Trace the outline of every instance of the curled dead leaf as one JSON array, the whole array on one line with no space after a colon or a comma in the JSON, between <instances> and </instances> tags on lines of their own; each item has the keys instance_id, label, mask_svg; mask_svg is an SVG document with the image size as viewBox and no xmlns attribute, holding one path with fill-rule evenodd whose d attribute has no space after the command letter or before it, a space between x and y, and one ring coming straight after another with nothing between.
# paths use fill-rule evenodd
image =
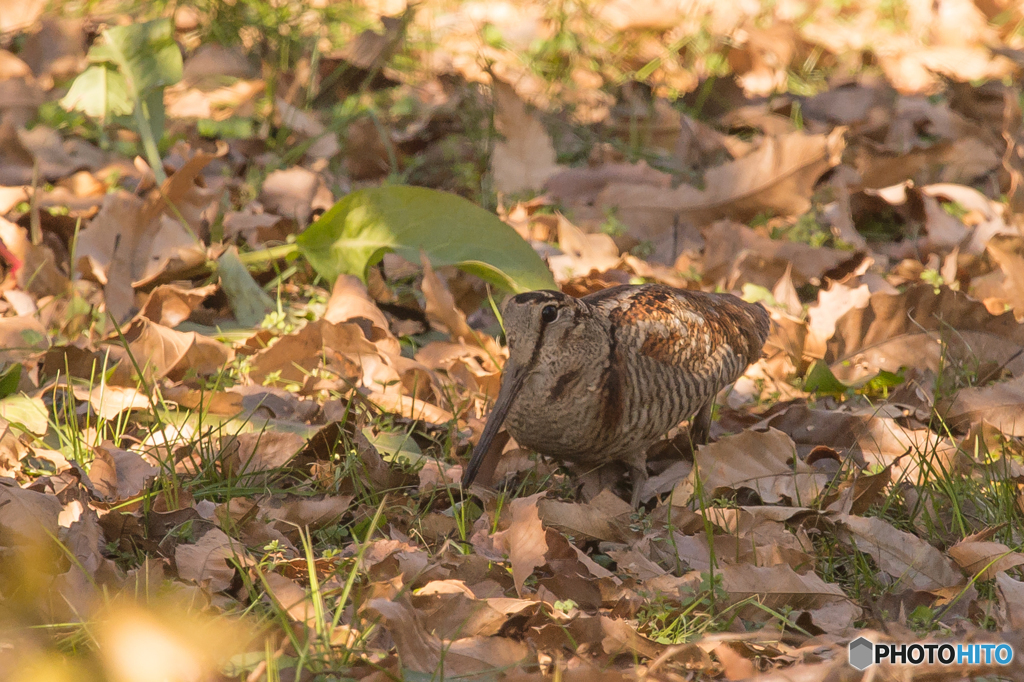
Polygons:
<instances>
[{"instance_id":1,"label":"curled dead leaf","mask_svg":"<svg viewBox=\"0 0 1024 682\"><path fill-rule=\"evenodd\" d=\"M510 503L512 522L508 529L493 535L495 549L507 552L512 568L513 579L518 594L522 597L524 580L537 568L545 564L548 547L545 531L539 515L538 506L539 501L546 493L542 492L526 498L517 498Z\"/></svg>"}]
</instances>

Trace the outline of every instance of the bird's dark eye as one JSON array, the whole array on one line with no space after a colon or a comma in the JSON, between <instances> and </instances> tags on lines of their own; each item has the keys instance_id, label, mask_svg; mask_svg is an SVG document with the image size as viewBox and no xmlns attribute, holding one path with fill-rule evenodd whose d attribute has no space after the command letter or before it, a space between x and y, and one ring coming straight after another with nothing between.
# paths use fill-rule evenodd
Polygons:
<instances>
[{"instance_id":1,"label":"bird's dark eye","mask_svg":"<svg viewBox=\"0 0 1024 682\"><path fill-rule=\"evenodd\" d=\"M552 305L546 305L542 310L541 314L541 318L543 322L548 323L552 322L556 319L558 314L558 310L556 306Z\"/></svg>"}]
</instances>

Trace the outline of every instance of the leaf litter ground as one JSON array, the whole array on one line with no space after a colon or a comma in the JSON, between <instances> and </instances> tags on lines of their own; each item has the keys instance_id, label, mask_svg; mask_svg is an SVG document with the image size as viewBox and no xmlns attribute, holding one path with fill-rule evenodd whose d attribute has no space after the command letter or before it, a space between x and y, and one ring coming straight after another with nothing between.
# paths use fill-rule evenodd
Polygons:
<instances>
[{"instance_id":1,"label":"leaf litter ground","mask_svg":"<svg viewBox=\"0 0 1024 682\"><path fill-rule=\"evenodd\" d=\"M0 257L5 265L0 341L0 670L10 679L665 679L861 679L846 659L846 644L861 635L874 641L1005 642L1024 652L1024 447L1024 368L1020 72L1023 17L1015 6L961 1L932 6L863 2L849 10L719 4L695 14L660 6L642 17L626 2L558 14L525 2L512 22L498 3L456 8L433 2L405 13L365 8L335 17L335 6L260 17L276 30L255 33L257 1L224 6L222 14L178 7L172 27L185 56L182 82L167 85L162 184L140 156L141 144L124 121L104 127L54 106L83 68L88 38L117 17L58 18L33 3L3 54L0 141ZM620 471L604 471L599 495L581 499L578 482L505 438L483 484L463 495L457 482L498 390L505 349L500 340L497 284L551 282L576 296L628 281L731 291L768 306L774 323L764 357L720 397L710 445L692 451L684 424L649 452L651 475L639 513L622 500ZM1009 666L937 665L869 670L902 679L1024 679L1017 660ZM453 201L395 183L451 190L493 209L519 236L489 218L449 239L441 232ZM334 51L312 50L319 24ZM423 228L400 218L409 209L425 219ZM377 221L357 211L379 203ZM247 54L266 56L262 73Z\"/></svg>"}]
</instances>

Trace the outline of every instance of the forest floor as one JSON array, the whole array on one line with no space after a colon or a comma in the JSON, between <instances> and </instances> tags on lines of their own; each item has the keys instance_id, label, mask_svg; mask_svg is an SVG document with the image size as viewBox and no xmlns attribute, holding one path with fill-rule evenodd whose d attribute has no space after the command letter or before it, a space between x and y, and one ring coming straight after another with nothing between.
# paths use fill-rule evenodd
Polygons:
<instances>
[{"instance_id":1,"label":"forest floor","mask_svg":"<svg viewBox=\"0 0 1024 682\"><path fill-rule=\"evenodd\" d=\"M695 680L1024 679L1024 626L1024 90L1024 9L1012 0L915 0L656 2L421 1L237 0L232 2L52 3L27 0L0 10L0 680ZM764 356L718 398L709 445L691 448L684 423L651 449L643 507L631 509L627 482L585 501L576 478L510 440L491 478L462 491L462 471L496 397L506 356L499 305L510 292L555 287L578 297L617 284L646 282L732 293L764 304L774 320ZM999 657L866 665L858 637L872 644L996 644Z\"/></svg>"}]
</instances>

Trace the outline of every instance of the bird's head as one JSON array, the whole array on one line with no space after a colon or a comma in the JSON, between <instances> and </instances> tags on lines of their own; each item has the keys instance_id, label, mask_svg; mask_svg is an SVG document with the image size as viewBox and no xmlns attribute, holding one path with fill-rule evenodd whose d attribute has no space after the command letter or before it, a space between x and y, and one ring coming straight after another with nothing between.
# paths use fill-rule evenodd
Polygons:
<instances>
[{"instance_id":1,"label":"bird's head","mask_svg":"<svg viewBox=\"0 0 1024 682\"><path fill-rule=\"evenodd\" d=\"M464 475L463 486L467 488L474 478L492 441L498 432L513 402L522 388L527 377L534 368L545 344L564 337L567 329L576 323L582 305L577 299L556 291L543 290L523 293L508 299L503 308L503 320L510 356L505 365L499 394Z\"/></svg>"},{"instance_id":2,"label":"bird's head","mask_svg":"<svg viewBox=\"0 0 1024 682\"><path fill-rule=\"evenodd\" d=\"M575 311L580 304L577 299L557 291L543 290L519 294L507 300L503 312L503 320L510 356L511 363L526 370L536 359L536 353L545 341L560 337L564 328L575 324L577 316Z\"/></svg>"}]
</instances>

